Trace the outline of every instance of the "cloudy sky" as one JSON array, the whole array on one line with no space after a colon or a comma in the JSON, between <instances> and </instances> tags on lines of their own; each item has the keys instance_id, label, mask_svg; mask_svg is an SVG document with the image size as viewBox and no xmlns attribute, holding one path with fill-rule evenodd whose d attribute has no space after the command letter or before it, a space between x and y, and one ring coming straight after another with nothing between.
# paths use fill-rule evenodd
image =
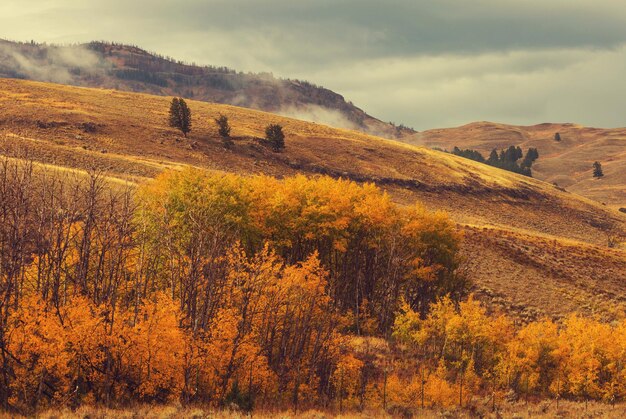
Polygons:
<instances>
[{"instance_id":1,"label":"cloudy sky","mask_svg":"<svg viewBox=\"0 0 626 419\"><path fill-rule=\"evenodd\" d=\"M574 122L592 126L611 127L626 126L626 4L621 0L257 0L1 0L0 5L0 38L61 43L107 40L136 44L146 49L200 64L224 65L244 71L269 71L278 76L305 79L337 91L374 116L422 129L459 125L477 120L525 124L545 122Z\"/></svg>"}]
</instances>

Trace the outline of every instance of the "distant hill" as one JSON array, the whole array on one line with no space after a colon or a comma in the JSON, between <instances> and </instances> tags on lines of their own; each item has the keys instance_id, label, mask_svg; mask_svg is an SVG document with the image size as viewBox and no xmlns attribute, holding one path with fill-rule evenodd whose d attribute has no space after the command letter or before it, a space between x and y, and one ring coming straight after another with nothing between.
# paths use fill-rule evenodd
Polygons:
<instances>
[{"instance_id":1,"label":"distant hill","mask_svg":"<svg viewBox=\"0 0 626 419\"><path fill-rule=\"evenodd\" d=\"M570 191L606 204L615 208L626 207L626 128L607 129L586 127L568 123L563 124L547 123L531 126L517 126L487 122L477 122L458 127L428 130L402 140L412 144L451 150L456 147L478 150L487 158L492 148L501 149L512 145L521 147L524 151L531 147L537 148L540 156L532 167L534 177L557 185ZM592 177L592 164L598 160L602 165L605 176L599 180ZM560 142L554 138L559 132Z\"/></svg>"},{"instance_id":2,"label":"distant hill","mask_svg":"<svg viewBox=\"0 0 626 419\"><path fill-rule=\"evenodd\" d=\"M0 40L0 77L15 78L90 87L94 87L171 96L175 95L202 101L228 104L271 112L332 126L356 130L389 138L400 138L414 133L414 131L401 125L383 122L369 115L337 93L305 81L276 78L270 73L245 73L224 67L200 66L149 52L135 46L98 42L67 46L58 46L33 43L23 43Z\"/></svg>"},{"instance_id":3,"label":"distant hill","mask_svg":"<svg viewBox=\"0 0 626 419\"><path fill-rule=\"evenodd\" d=\"M389 193L397 203L409 205L418 201L431 210L445 210L465 234L462 246L468 276L474 283L474 293L493 308L500 307L524 321L548 316L557 319L573 311L608 319L620 309L626 309L626 248L607 248L607 233L611 228L626 230L626 215L547 183L449 154L347 130L338 129L250 109L188 100L194 119L193 129L188 139L167 125L169 98L109 90L72 87L56 84L0 79L0 154L14 158L28 158L58 170L81 171L94 168L104 169L113 181L139 183L155 176L163 170L191 165L217 171L282 177L302 173L308 175L324 174L365 182L374 182ZM258 140L268 123L281 123L286 134L286 149L281 153L273 153ZM221 113L228 115L232 128L233 146L227 150L223 145L212 119ZM607 179L613 170L607 165ZM564 143L569 134L563 129Z\"/></svg>"}]
</instances>

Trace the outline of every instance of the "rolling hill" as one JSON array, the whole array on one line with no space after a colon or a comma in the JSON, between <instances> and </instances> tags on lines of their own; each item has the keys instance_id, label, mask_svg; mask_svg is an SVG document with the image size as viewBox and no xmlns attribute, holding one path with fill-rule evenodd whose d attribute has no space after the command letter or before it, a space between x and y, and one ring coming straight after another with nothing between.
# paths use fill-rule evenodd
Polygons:
<instances>
[{"instance_id":1,"label":"rolling hill","mask_svg":"<svg viewBox=\"0 0 626 419\"><path fill-rule=\"evenodd\" d=\"M365 182L375 182L399 203L408 204L419 200L430 209L447 211L465 233L463 248L467 273L473 281L476 294L493 308L500 307L514 313L523 321L548 316L557 319L574 310L611 319L617 309L626 309L626 249L607 247L607 231L626 228L626 214L541 180L524 177L442 152L351 131L244 108L189 100L195 124L189 138L184 138L167 126L168 97L0 78L0 154L15 158L28 158L52 167L75 170L103 169L112 177L126 182L139 183L167 169L190 165L213 170L246 174L262 173L278 177L301 173L309 175L323 174ZM286 151L274 154L259 141L268 122L282 124L286 134ZM229 116L234 143L230 150L223 147L212 119L221 113ZM607 180L613 175L613 168L607 164ZM564 137L567 142L568 131L559 127Z\"/></svg>"},{"instance_id":2,"label":"rolling hill","mask_svg":"<svg viewBox=\"0 0 626 419\"><path fill-rule=\"evenodd\" d=\"M398 138L413 134L413 130L381 121L369 115L333 91L299 80L279 79L268 73L245 73L224 67L198 66L146 51L135 46L98 42L78 45L58 46L44 44L11 42L0 39L0 77L5 77L67 84L79 86L104 88L161 95L183 96L197 100L234 105L266 111L384 136L390 138Z\"/></svg>"},{"instance_id":3,"label":"rolling hill","mask_svg":"<svg viewBox=\"0 0 626 419\"><path fill-rule=\"evenodd\" d=\"M513 145L522 147L525 152L530 146L538 149L540 157L532 167L534 177L557 185L577 194L599 201L615 208L626 207L626 128L609 129L593 128L572 124L556 124L546 123L533 126L516 126L486 122L477 122L455 128L428 130L407 138L406 141L413 144L450 150L455 146L479 150L486 158L493 148L500 149ZM592 164L596 161L601 162L605 176L599 180L592 177ZM560 136L560 141L554 140L557 132Z\"/></svg>"}]
</instances>

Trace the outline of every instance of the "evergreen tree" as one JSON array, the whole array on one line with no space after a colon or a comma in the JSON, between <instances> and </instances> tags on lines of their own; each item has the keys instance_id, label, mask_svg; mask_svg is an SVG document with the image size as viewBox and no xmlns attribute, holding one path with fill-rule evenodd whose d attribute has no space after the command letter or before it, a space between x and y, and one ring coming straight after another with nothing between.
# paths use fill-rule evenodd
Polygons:
<instances>
[{"instance_id":1,"label":"evergreen tree","mask_svg":"<svg viewBox=\"0 0 626 419\"><path fill-rule=\"evenodd\" d=\"M499 158L497 150L494 148L491 152L489 157L487 161L489 165L495 165L499 160Z\"/></svg>"},{"instance_id":2,"label":"evergreen tree","mask_svg":"<svg viewBox=\"0 0 626 419\"><path fill-rule=\"evenodd\" d=\"M181 131L186 138L191 129L191 112L189 108L184 99L180 98L173 98L170 106L169 117L169 125L174 128L176 128Z\"/></svg>"},{"instance_id":3,"label":"evergreen tree","mask_svg":"<svg viewBox=\"0 0 626 419\"><path fill-rule=\"evenodd\" d=\"M506 150L501 152L500 160L503 162L513 163L520 159L522 157L523 153L520 147L511 146Z\"/></svg>"},{"instance_id":4,"label":"evergreen tree","mask_svg":"<svg viewBox=\"0 0 626 419\"><path fill-rule=\"evenodd\" d=\"M271 124L267 126L265 131L266 135L266 139L272 147L273 151L278 152L285 148L285 144L284 140L285 136L282 130L282 126L277 124Z\"/></svg>"},{"instance_id":5,"label":"evergreen tree","mask_svg":"<svg viewBox=\"0 0 626 419\"><path fill-rule=\"evenodd\" d=\"M593 176L597 178L603 177L604 176L601 164L597 161L593 163Z\"/></svg>"},{"instance_id":6,"label":"evergreen tree","mask_svg":"<svg viewBox=\"0 0 626 419\"><path fill-rule=\"evenodd\" d=\"M554 139L555 141L559 142L561 141L561 137L559 132L557 132L556 134L555 132Z\"/></svg>"},{"instance_id":7,"label":"evergreen tree","mask_svg":"<svg viewBox=\"0 0 626 419\"><path fill-rule=\"evenodd\" d=\"M521 164L520 163L520 167L525 168L530 168L534 162L539 156L539 154L536 148L529 148Z\"/></svg>"},{"instance_id":8,"label":"evergreen tree","mask_svg":"<svg viewBox=\"0 0 626 419\"><path fill-rule=\"evenodd\" d=\"M228 118L224 115L220 114L219 117L214 119L218 127L218 132L223 141L224 145L228 147L232 145L232 141L230 138L230 134L231 128L229 124Z\"/></svg>"},{"instance_id":9,"label":"evergreen tree","mask_svg":"<svg viewBox=\"0 0 626 419\"><path fill-rule=\"evenodd\" d=\"M485 162L485 160L481 153L475 150L469 149L465 149L461 150L456 145L451 153L468 159L469 159L483 163Z\"/></svg>"},{"instance_id":10,"label":"evergreen tree","mask_svg":"<svg viewBox=\"0 0 626 419\"><path fill-rule=\"evenodd\" d=\"M180 111L180 102L179 98L175 97L174 97L171 102L170 106L169 115L169 123L170 127L177 128L178 128L179 119Z\"/></svg>"},{"instance_id":11,"label":"evergreen tree","mask_svg":"<svg viewBox=\"0 0 626 419\"><path fill-rule=\"evenodd\" d=\"M539 154L537 148L529 148L527 152L527 156L530 156L530 160L531 160L534 162L538 157L539 159Z\"/></svg>"}]
</instances>

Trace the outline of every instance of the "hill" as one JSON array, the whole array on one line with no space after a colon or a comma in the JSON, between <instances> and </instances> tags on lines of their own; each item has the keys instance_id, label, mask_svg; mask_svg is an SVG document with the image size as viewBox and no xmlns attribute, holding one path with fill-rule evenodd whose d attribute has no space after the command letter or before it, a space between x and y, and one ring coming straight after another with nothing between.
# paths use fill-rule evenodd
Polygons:
<instances>
[{"instance_id":1,"label":"hill","mask_svg":"<svg viewBox=\"0 0 626 419\"><path fill-rule=\"evenodd\" d=\"M502 307L526 320L547 316L558 318L573 310L610 319L616 307L626 308L626 250L606 248L608 232L626 227L626 216L598 203L536 179L528 178L441 152L388 140L354 131L344 130L244 108L189 100L195 127L187 140L166 125L169 98L110 90L90 89L2 78L0 82L0 148L3 155L20 158L27 157L44 164L65 169L86 170L95 167L106 170L111 177L130 182L140 182L156 175L165 169L190 165L215 170L247 174L262 173L279 177L296 173L321 174L352 179L361 182L375 182L390 193L399 204L421 201L430 209L447 211L465 232L464 250L468 274L474 282L476 293L493 307ZM259 141L268 122L282 124L287 136L285 153L273 153ZM234 145L230 150L223 147L212 119L221 113L227 115L231 122Z\"/></svg>"},{"instance_id":2,"label":"hill","mask_svg":"<svg viewBox=\"0 0 626 419\"><path fill-rule=\"evenodd\" d=\"M300 80L279 79L268 73L245 73L224 67L202 66L186 63L132 46L100 42L77 45L59 46L31 43L19 43L0 40L0 77L15 78L154 94L182 96L197 100L234 105L276 113L339 127L352 129L396 139L415 132L411 129L383 122L369 115L331 90Z\"/></svg>"},{"instance_id":3,"label":"hill","mask_svg":"<svg viewBox=\"0 0 626 419\"><path fill-rule=\"evenodd\" d=\"M428 130L406 139L408 143L451 150L454 146L479 150L486 158L493 148L500 149L513 145L522 147L526 151L530 146L538 149L540 157L532 167L533 176L550 183L554 183L570 191L606 204L615 208L626 207L626 128L609 129L593 128L572 124L557 124L547 123L531 126L516 126L486 122L477 122L454 128ZM605 176L599 180L592 177L592 164L596 161L601 161ZM555 133L559 133L560 141L555 140Z\"/></svg>"}]
</instances>

